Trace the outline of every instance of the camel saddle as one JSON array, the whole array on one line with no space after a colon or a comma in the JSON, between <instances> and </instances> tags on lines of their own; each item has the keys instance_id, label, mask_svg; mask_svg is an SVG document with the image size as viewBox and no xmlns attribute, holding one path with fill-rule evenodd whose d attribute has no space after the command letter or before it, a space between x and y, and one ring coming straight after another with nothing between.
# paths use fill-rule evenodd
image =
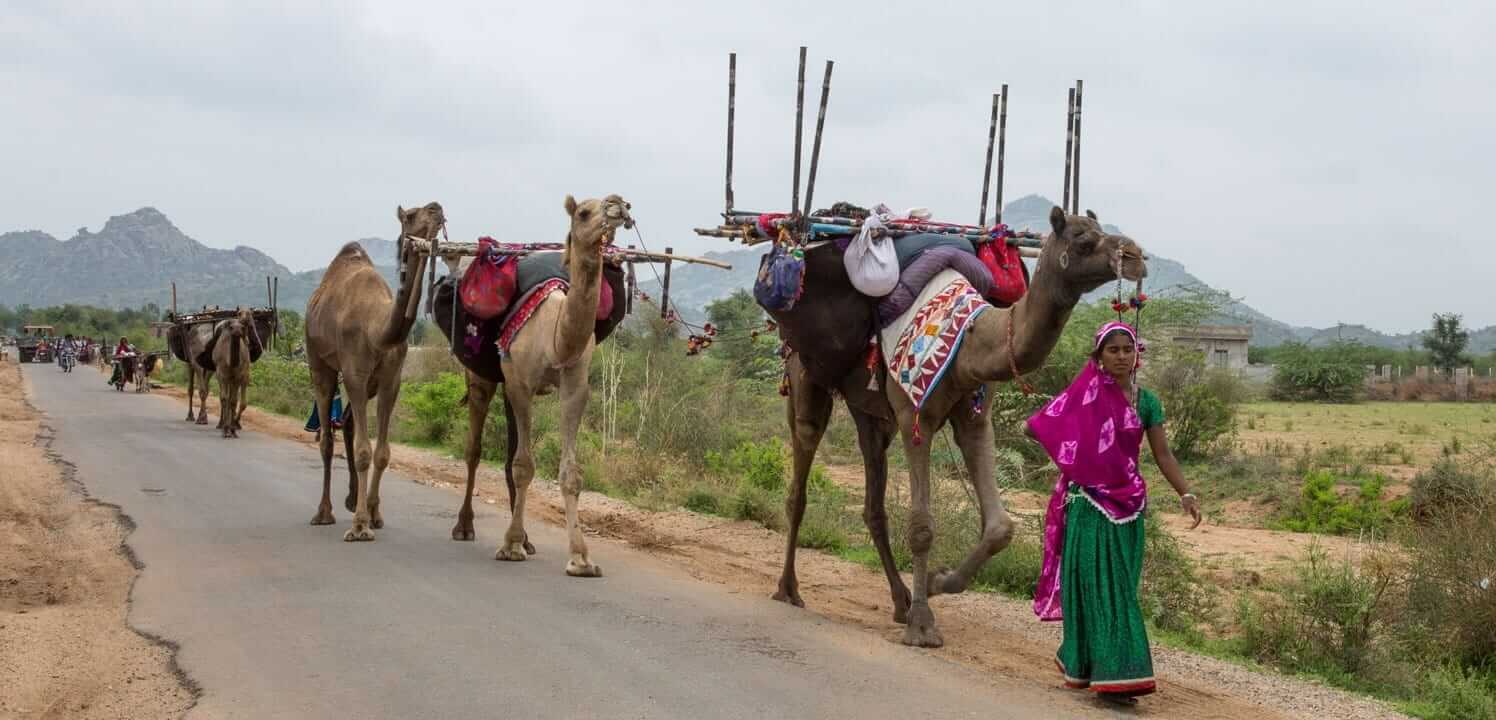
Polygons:
<instances>
[{"instance_id":1,"label":"camel saddle","mask_svg":"<svg viewBox=\"0 0 1496 720\"><path fill-rule=\"evenodd\" d=\"M497 341L508 319L507 313L484 319L467 312L460 301L457 287L461 281L461 271L456 277L446 276L436 284L433 293L433 314L454 355L465 368L489 382L502 383L503 378ZM508 305L510 311L521 305L526 295L548 281L558 279L570 281L559 252L537 252L521 258L516 270L516 290L514 298ZM608 337L624 319L627 304L620 300L625 297L625 274L622 268L605 261L602 274L605 286L599 305L608 313L597 320L594 331L596 342L600 343ZM602 307L609 298L614 299L607 308ZM454 342L454 327L460 331Z\"/></svg>"}]
</instances>

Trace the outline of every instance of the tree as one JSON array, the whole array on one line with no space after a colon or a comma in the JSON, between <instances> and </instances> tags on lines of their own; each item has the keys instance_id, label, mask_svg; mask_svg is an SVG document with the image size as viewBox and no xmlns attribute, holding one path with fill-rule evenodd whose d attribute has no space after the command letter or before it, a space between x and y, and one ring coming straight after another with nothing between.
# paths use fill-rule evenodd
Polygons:
<instances>
[{"instance_id":1,"label":"tree","mask_svg":"<svg viewBox=\"0 0 1496 720\"><path fill-rule=\"evenodd\" d=\"M776 352L780 341L776 333L761 331L765 326L765 313L747 290L739 289L729 296L713 302L706 307L708 318L718 331L718 335L710 352L719 353L732 364L738 377L777 380L780 366ZM754 330L761 330L757 337L753 336Z\"/></svg>"},{"instance_id":2,"label":"tree","mask_svg":"<svg viewBox=\"0 0 1496 720\"><path fill-rule=\"evenodd\" d=\"M1432 365L1449 375L1457 367L1465 366L1470 361L1464 354L1470 336L1462 326L1462 316L1454 313L1435 313L1433 317L1433 327L1423 338L1423 345L1432 354Z\"/></svg>"},{"instance_id":3,"label":"tree","mask_svg":"<svg viewBox=\"0 0 1496 720\"><path fill-rule=\"evenodd\" d=\"M1365 371L1364 366L1358 363L1342 342L1322 348L1312 348L1300 343L1289 343L1278 349L1279 357L1270 390L1271 399L1285 401L1316 401L1342 403L1356 401L1361 390Z\"/></svg>"}]
</instances>

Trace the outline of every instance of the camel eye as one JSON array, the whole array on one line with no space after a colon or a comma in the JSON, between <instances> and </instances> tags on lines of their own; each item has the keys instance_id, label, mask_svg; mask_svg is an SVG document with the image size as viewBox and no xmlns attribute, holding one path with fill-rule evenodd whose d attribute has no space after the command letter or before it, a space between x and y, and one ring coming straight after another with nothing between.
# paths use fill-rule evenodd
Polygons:
<instances>
[{"instance_id":1,"label":"camel eye","mask_svg":"<svg viewBox=\"0 0 1496 720\"><path fill-rule=\"evenodd\" d=\"M579 219L585 221L591 218L591 209L583 209L578 212Z\"/></svg>"}]
</instances>

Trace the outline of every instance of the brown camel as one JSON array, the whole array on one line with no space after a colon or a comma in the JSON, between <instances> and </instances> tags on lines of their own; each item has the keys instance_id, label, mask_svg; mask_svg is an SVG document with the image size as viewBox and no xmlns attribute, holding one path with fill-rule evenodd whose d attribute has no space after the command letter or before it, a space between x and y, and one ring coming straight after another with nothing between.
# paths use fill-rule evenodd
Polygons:
<instances>
[{"instance_id":1,"label":"brown camel","mask_svg":"<svg viewBox=\"0 0 1496 720\"><path fill-rule=\"evenodd\" d=\"M796 536L805 510L806 483L816 451L831 414L833 392L841 392L857 427L866 481L864 516L890 585L896 622L907 623L903 643L934 648L943 644L927 601L930 595L963 592L976 572L1011 540L1014 525L996 495L991 420L974 411L973 397L986 383L1013 379L1014 369L1023 374L1040 368L1055 345L1081 295L1117 278L1117 273L1134 281L1147 274L1141 249L1131 239L1103 232L1093 213L1074 217L1054 207L1050 216L1052 232L1045 240L1029 293L1012 308L987 310L972 321L953 366L920 413L920 425L928 438L949 421L975 489L982 516L982 533L978 543L958 568L930 573L926 563L934 534L929 506L929 443L913 443L914 407L902 389L889 378L882 362L874 369L876 390L869 390L869 372L862 363L868 339L875 331L875 303L852 288L833 244L806 253L806 284L812 293L788 312L772 312L793 352L788 360L790 391L787 404L794 470L785 505L789 528L784 568L775 599L803 607L795 571ZM912 597L897 569L889 543L884 501L887 479L886 451L896 426L903 437L911 471L911 501L908 542L914 556Z\"/></svg>"},{"instance_id":2,"label":"brown camel","mask_svg":"<svg viewBox=\"0 0 1496 720\"><path fill-rule=\"evenodd\" d=\"M414 323L421 293L421 274L429 255L405 239L409 236L433 240L446 223L441 205L434 203L409 210L396 208L401 227L399 267L401 283L398 295L392 293L359 243L349 243L338 252L309 301L305 318L305 349L322 429L331 429L330 406L340 378L347 395L343 424L352 485L344 506L356 514L344 541L371 541L383 523L379 502L380 479L389 462L388 428L400 389L400 375L407 349L407 337ZM334 433L324 430L319 438L324 468L322 496L312 525L333 524L330 491ZM377 398L377 445L371 452L367 411L369 400Z\"/></svg>"},{"instance_id":3,"label":"brown camel","mask_svg":"<svg viewBox=\"0 0 1496 720\"><path fill-rule=\"evenodd\" d=\"M213 362L219 382L220 414L219 428L224 438L237 438L250 379L250 363L249 350L252 337L255 331L253 317L249 310L241 307L235 317L217 323L213 330L212 345Z\"/></svg>"},{"instance_id":4,"label":"brown camel","mask_svg":"<svg viewBox=\"0 0 1496 720\"><path fill-rule=\"evenodd\" d=\"M588 372L596 341L595 330L602 278L604 248L611 243L617 226L633 227L629 204L615 194L577 202L569 195L563 204L570 219L564 261L569 273L570 288L548 295L514 339L501 363L504 393L517 438L512 456L513 473L512 518L495 559L520 562L528 558L524 517L528 487L534 475L531 417L534 397L558 389L562 412L559 481L564 499L569 548L566 574L577 577L600 577L602 570L590 560L577 515L581 478L575 450L576 435L589 398ZM475 454L474 433L479 433L493 394L492 383L472 383L469 371L469 495L462 512L471 517L471 491Z\"/></svg>"}]
</instances>

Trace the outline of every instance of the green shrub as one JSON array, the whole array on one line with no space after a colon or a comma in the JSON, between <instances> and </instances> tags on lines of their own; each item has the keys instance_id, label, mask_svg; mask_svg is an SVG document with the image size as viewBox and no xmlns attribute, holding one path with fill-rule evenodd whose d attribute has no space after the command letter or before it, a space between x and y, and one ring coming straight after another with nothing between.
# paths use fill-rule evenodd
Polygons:
<instances>
[{"instance_id":1,"label":"green shrub","mask_svg":"<svg viewBox=\"0 0 1496 720\"><path fill-rule=\"evenodd\" d=\"M1327 347L1313 348L1299 344L1288 345L1278 350L1279 359L1270 387L1270 395L1274 400L1291 401L1312 401L1346 403L1358 400L1363 389L1364 365L1356 360L1351 343L1336 343Z\"/></svg>"},{"instance_id":2,"label":"green shrub","mask_svg":"<svg viewBox=\"0 0 1496 720\"><path fill-rule=\"evenodd\" d=\"M848 545L848 535L843 525L844 515L839 507L824 501L813 501L808 504L797 537L798 547L817 549L840 554Z\"/></svg>"},{"instance_id":3,"label":"green shrub","mask_svg":"<svg viewBox=\"0 0 1496 720\"><path fill-rule=\"evenodd\" d=\"M443 443L453 436L454 425L458 418L465 418L468 411L460 403L466 392L465 380L457 374L444 372L437 375L436 379L430 382L406 383L402 389L399 402L404 411L402 415L408 436L415 441L432 444ZM502 409L498 411L502 419Z\"/></svg>"},{"instance_id":4,"label":"green shrub","mask_svg":"<svg viewBox=\"0 0 1496 720\"><path fill-rule=\"evenodd\" d=\"M1483 674L1476 672L1468 672L1457 665L1449 665L1434 669L1424 680L1421 688L1423 697L1409 705L1409 709L1425 720L1496 720L1496 674Z\"/></svg>"},{"instance_id":5,"label":"green shrub","mask_svg":"<svg viewBox=\"0 0 1496 720\"><path fill-rule=\"evenodd\" d=\"M783 445L777 439L761 443L744 441L725 454L709 450L705 455L706 466L710 471L723 477L741 481L752 487L767 491L782 491L785 485L785 461Z\"/></svg>"},{"instance_id":6,"label":"green shrub","mask_svg":"<svg viewBox=\"0 0 1496 720\"><path fill-rule=\"evenodd\" d=\"M752 521L760 524L767 528L777 530L782 529L784 525L782 506L782 499L776 494L748 483L743 483L732 497L728 507L730 516L735 519Z\"/></svg>"},{"instance_id":7,"label":"green shrub","mask_svg":"<svg viewBox=\"0 0 1496 720\"><path fill-rule=\"evenodd\" d=\"M694 512L705 514L716 515L722 514L722 504L717 494L711 490L703 487L693 487L687 493L682 503L683 507Z\"/></svg>"},{"instance_id":8,"label":"green shrub","mask_svg":"<svg viewBox=\"0 0 1496 720\"><path fill-rule=\"evenodd\" d=\"M1163 354L1163 359L1147 366L1146 384L1157 392L1164 406L1171 449L1181 460L1197 459L1214 454L1235 434L1237 409L1246 396L1245 384L1235 375L1226 371L1207 368L1202 356L1195 352L1169 351Z\"/></svg>"},{"instance_id":9,"label":"green shrub","mask_svg":"<svg viewBox=\"0 0 1496 720\"><path fill-rule=\"evenodd\" d=\"M1319 547L1311 547L1296 579L1289 583L1277 598L1257 599L1243 594L1237 606L1237 621L1241 631L1240 642L1247 653L1259 660L1292 671L1338 672L1354 675L1368 668L1376 653L1383 652L1388 629L1397 618L1390 591L1397 577L1384 563L1365 563L1359 571L1349 560L1332 564Z\"/></svg>"},{"instance_id":10,"label":"green shrub","mask_svg":"<svg viewBox=\"0 0 1496 720\"><path fill-rule=\"evenodd\" d=\"M1306 474L1299 499L1280 522L1281 527L1292 531L1333 534L1345 534L1362 531L1377 532L1385 530L1401 506L1384 502L1381 498L1385 487L1385 479L1378 474L1360 478L1358 492L1351 498L1343 498L1336 492L1337 476L1327 471L1320 470Z\"/></svg>"}]
</instances>

